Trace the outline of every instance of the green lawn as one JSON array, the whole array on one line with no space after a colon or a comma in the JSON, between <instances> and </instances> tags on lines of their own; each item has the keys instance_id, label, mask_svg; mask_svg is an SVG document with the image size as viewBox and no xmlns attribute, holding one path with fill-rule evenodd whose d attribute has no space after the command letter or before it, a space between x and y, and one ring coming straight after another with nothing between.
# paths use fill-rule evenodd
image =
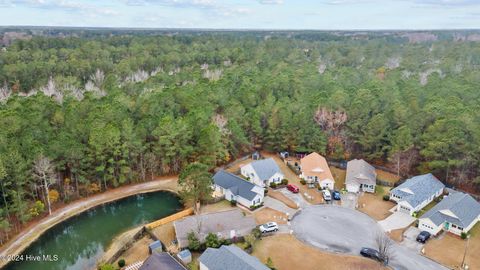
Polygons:
<instances>
[{"instance_id":1,"label":"green lawn","mask_svg":"<svg viewBox=\"0 0 480 270\"><path fill-rule=\"evenodd\" d=\"M424 214L435 206L438 202L437 202L434 200L418 212L417 217L419 218Z\"/></svg>"}]
</instances>

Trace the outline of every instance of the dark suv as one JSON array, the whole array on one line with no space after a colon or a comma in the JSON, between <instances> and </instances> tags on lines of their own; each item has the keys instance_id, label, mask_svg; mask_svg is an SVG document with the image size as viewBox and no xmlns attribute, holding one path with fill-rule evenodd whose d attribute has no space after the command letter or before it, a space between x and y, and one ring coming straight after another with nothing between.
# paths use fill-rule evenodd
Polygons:
<instances>
[{"instance_id":1,"label":"dark suv","mask_svg":"<svg viewBox=\"0 0 480 270\"><path fill-rule=\"evenodd\" d=\"M430 233L426 231L422 231L417 237L416 240L417 242L424 243L431 237L431 234Z\"/></svg>"},{"instance_id":2,"label":"dark suv","mask_svg":"<svg viewBox=\"0 0 480 270\"><path fill-rule=\"evenodd\" d=\"M363 247L360 252L361 255L365 257L374 259L380 262L383 262L383 259L379 252L380 251L375 250L375 249Z\"/></svg>"}]
</instances>

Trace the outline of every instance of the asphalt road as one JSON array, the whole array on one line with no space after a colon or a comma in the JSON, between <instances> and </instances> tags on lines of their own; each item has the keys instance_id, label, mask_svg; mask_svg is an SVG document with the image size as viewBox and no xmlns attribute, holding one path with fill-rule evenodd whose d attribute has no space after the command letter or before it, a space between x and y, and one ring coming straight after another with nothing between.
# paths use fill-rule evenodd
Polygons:
<instances>
[{"instance_id":1,"label":"asphalt road","mask_svg":"<svg viewBox=\"0 0 480 270\"><path fill-rule=\"evenodd\" d=\"M292 227L294 234L298 239L318 248L331 252L358 255L362 247L376 248L375 239L379 233L384 233L379 224L368 216L358 211L342 207L331 205L315 205L303 209L292 221ZM390 266L397 270L446 270L449 269L409 249L394 242L391 255Z\"/></svg>"}]
</instances>

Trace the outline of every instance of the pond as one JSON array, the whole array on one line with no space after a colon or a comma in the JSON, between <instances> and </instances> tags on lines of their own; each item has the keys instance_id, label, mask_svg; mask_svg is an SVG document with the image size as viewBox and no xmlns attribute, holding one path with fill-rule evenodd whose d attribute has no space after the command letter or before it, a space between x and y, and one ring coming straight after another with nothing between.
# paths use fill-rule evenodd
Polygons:
<instances>
[{"instance_id":1,"label":"pond","mask_svg":"<svg viewBox=\"0 0 480 270\"><path fill-rule=\"evenodd\" d=\"M46 232L27 249L23 253L23 261L9 264L5 269L14 270L81 270L94 268L97 262L114 237L129 229L175 213L183 208L177 196L169 192L163 191L132 196L99 206L71 218L57 225ZM42 261L38 262L26 261L26 256L50 255L53 261ZM54 261L57 255L59 260Z\"/></svg>"}]
</instances>

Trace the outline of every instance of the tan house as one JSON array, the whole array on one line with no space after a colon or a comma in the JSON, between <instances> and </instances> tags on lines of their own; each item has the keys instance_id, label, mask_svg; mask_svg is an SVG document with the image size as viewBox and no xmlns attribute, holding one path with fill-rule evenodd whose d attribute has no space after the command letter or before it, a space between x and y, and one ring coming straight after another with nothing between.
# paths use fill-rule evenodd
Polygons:
<instances>
[{"instance_id":1,"label":"tan house","mask_svg":"<svg viewBox=\"0 0 480 270\"><path fill-rule=\"evenodd\" d=\"M299 177L310 183L318 183L322 189L323 188L334 189L334 179L330 170L327 162L325 158L319 154L315 152L313 152L300 160L301 173Z\"/></svg>"}]
</instances>

